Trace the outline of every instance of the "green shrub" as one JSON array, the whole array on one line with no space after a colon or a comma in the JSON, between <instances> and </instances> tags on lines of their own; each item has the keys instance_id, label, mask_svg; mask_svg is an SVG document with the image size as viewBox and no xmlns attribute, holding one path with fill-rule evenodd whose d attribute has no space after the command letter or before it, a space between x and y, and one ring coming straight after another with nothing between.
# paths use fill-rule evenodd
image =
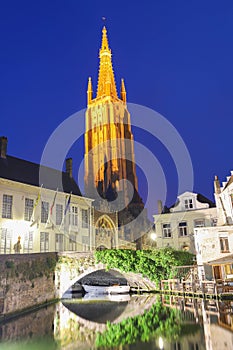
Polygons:
<instances>
[{"instance_id":1,"label":"green shrub","mask_svg":"<svg viewBox=\"0 0 233 350\"><path fill-rule=\"evenodd\" d=\"M10 261L6 260L8 261L5 261L5 264L6 268L10 268L13 269L14 267L14 261L8 260Z\"/></svg>"},{"instance_id":2,"label":"green shrub","mask_svg":"<svg viewBox=\"0 0 233 350\"><path fill-rule=\"evenodd\" d=\"M100 262L106 264L108 269L113 268L117 268L122 271L127 272L131 272L140 273L147 277L158 284L161 279L166 279L174 277L174 271L172 267L176 266L189 265L193 265L193 254L187 253L189 252L180 251L170 248L162 248L164 249L150 250L152 251L146 250L125 250L119 249L111 250L95 251L95 258L97 263Z\"/></svg>"}]
</instances>

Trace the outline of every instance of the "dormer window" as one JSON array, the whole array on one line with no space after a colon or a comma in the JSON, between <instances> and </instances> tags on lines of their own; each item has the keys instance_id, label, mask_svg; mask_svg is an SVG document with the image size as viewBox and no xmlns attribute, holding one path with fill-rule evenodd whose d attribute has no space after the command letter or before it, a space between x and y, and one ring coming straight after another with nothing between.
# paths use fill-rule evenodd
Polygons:
<instances>
[{"instance_id":1,"label":"dormer window","mask_svg":"<svg viewBox=\"0 0 233 350\"><path fill-rule=\"evenodd\" d=\"M186 210L191 209L193 209L193 199L189 198L191 199L185 199L184 204L185 204L185 208Z\"/></svg>"}]
</instances>

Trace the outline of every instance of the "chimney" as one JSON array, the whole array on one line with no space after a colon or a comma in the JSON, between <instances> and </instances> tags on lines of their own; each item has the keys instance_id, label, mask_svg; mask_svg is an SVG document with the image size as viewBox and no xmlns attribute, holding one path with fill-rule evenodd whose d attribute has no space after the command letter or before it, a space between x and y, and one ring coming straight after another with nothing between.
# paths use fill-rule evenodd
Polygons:
<instances>
[{"instance_id":1,"label":"chimney","mask_svg":"<svg viewBox=\"0 0 233 350\"><path fill-rule=\"evenodd\" d=\"M67 158L66 161L66 172L69 176L71 178L73 177L72 172L72 158Z\"/></svg>"},{"instance_id":2,"label":"chimney","mask_svg":"<svg viewBox=\"0 0 233 350\"><path fill-rule=\"evenodd\" d=\"M220 194L221 192L220 183L218 177L219 176L215 176L214 185L215 194Z\"/></svg>"},{"instance_id":3,"label":"chimney","mask_svg":"<svg viewBox=\"0 0 233 350\"><path fill-rule=\"evenodd\" d=\"M162 201L160 200L158 200L157 204L158 202L158 214L162 214L163 208Z\"/></svg>"},{"instance_id":4,"label":"chimney","mask_svg":"<svg viewBox=\"0 0 233 350\"><path fill-rule=\"evenodd\" d=\"M0 158L6 158L7 150L7 141L8 143L7 137L3 136L1 137L0 138Z\"/></svg>"}]
</instances>

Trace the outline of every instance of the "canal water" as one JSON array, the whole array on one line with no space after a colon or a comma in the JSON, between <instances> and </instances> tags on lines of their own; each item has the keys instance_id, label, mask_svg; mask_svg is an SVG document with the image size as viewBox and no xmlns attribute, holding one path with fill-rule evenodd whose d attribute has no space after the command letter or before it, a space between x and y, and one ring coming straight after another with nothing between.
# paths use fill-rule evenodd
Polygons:
<instances>
[{"instance_id":1,"label":"canal water","mask_svg":"<svg viewBox=\"0 0 233 350\"><path fill-rule=\"evenodd\" d=\"M83 297L79 296L73 297L69 295L62 301L21 316L0 323L0 350L48 350L52 349L81 350L107 349L126 350L156 350L160 349L173 350L228 350L233 349L233 301L223 301L225 302L187 298L183 298L160 295L122 295L94 297L87 294Z\"/></svg>"}]
</instances>

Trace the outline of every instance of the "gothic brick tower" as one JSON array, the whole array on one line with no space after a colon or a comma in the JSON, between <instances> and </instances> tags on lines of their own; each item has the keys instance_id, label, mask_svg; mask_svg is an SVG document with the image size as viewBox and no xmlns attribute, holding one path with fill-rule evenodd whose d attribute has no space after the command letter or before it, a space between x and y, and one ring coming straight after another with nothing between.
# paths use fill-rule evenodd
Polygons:
<instances>
[{"instance_id":1,"label":"gothic brick tower","mask_svg":"<svg viewBox=\"0 0 233 350\"><path fill-rule=\"evenodd\" d=\"M86 114L85 153L85 189L86 195L95 197L96 187L106 195L110 185L113 190L122 191L124 194L124 200L127 204L127 193L128 195L127 183L119 183L120 180L125 179L129 180L134 188L138 191L138 186L134 160L134 149L133 136L131 130L130 115L127 109L126 102L126 92L123 78L121 82L121 94L119 99L117 92L111 58L112 54L108 44L107 31L105 26L102 31L102 43L99 55L100 59L97 94L94 99L91 79L90 77L88 82L87 99L88 104Z\"/></svg>"},{"instance_id":2,"label":"gothic brick tower","mask_svg":"<svg viewBox=\"0 0 233 350\"><path fill-rule=\"evenodd\" d=\"M128 220L130 215L137 216L139 206L141 211L144 206L141 199L138 194L138 184L136 172L133 135L131 129L130 115L127 109L126 100L126 91L123 78L121 82L120 98L118 96L112 63L112 54L108 44L107 31L103 26L102 35L102 44L99 53L100 62L99 67L98 84L96 97L93 97L93 90L91 77L88 82L87 97L86 124L85 141L85 194L90 197L96 198L96 189L102 197L111 201L115 199L115 194L120 195L121 202L128 211L129 207L128 204L131 203L131 208L130 213L121 215L122 218L127 216ZM134 192L133 199L129 194L133 187ZM120 181L124 179L129 181Z\"/></svg>"}]
</instances>

